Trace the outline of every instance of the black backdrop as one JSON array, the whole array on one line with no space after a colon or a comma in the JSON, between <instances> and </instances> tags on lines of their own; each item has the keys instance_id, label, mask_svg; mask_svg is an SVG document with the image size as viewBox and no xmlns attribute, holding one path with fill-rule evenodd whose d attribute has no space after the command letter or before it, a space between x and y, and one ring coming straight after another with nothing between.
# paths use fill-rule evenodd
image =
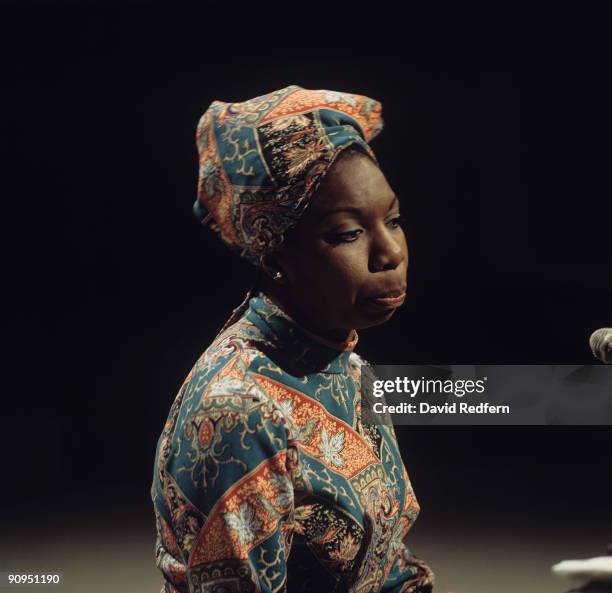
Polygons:
<instances>
[{"instance_id":1,"label":"black backdrop","mask_svg":"<svg viewBox=\"0 0 612 593\"><path fill-rule=\"evenodd\" d=\"M411 255L408 302L388 325L361 333L358 352L375 363L475 363L587 364L593 362L586 343L591 330L612 324L611 221L606 215L609 198L609 103L605 60L586 29L579 38L569 28L557 39L545 28L532 48L510 32L498 46L486 42L462 53L462 37L407 45L399 31L390 45L384 27L374 33L328 22L322 35L292 36L293 27L253 21L252 36L235 32L237 14L172 14L143 2L122 6L34 3L2 7L2 115L4 302L5 306L2 441L5 481L2 510L14 520L33 508L49 514L65 499L85 501L96 493L112 491L114 505L146 505L156 439L180 382L245 292L252 271L197 225L191 214L198 171L193 133L199 117L213 99L240 101L289 84L362 93L382 101L386 127L373 146L406 214ZM609 517L611 429L606 427L422 428L397 430L408 468L425 511L433 513L563 513L568 506Z\"/></svg>"}]
</instances>

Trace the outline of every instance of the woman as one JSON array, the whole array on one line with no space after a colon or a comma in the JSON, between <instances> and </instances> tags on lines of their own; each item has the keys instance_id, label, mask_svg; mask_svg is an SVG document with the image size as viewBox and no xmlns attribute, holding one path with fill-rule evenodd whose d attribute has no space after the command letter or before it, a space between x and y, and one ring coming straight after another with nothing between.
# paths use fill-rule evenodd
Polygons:
<instances>
[{"instance_id":1,"label":"woman","mask_svg":"<svg viewBox=\"0 0 612 593\"><path fill-rule=\"evenodd\" d=\"M354 352L358 330L386 322L405 298L408 249L400 223L399 204L367 143L382 129L381 104L365 96L289 87L243 103L212 103L196 130L201 170L195 211L204 224L211 225L228 246L260 268L260 280L186 378L173 405L158 444L152 492L157 523L157 562L165 577L164 592L279 591L430 592L434 578L428 567L411 555L403 540L419 511L391 426L367 426L361 420L360 358Z\"/></svg>"}]
</instances>

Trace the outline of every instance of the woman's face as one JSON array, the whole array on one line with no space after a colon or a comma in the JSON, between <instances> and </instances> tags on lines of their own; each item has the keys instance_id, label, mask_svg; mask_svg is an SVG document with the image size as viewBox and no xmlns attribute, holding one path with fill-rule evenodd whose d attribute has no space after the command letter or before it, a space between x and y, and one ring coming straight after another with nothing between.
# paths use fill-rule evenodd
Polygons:
<instances>
[{"instance_id":1,"label":"woman's face","mask_svg":"<svg viewBox=\"0 0 612 593\"><path fill-rule=\"evenodd\" d=\"M309 327L326 333L338 331L340 335L350 329L368 328L387 321L404 300L408 262L408 250L405 236L400 224L400 212L398 200L381 171L371 159L362 153L352 153L340 156L327 174L316 195L277 256L285 280L281 289L286 299L291 302L291 308Z\"/></svg>"}]
</instances>

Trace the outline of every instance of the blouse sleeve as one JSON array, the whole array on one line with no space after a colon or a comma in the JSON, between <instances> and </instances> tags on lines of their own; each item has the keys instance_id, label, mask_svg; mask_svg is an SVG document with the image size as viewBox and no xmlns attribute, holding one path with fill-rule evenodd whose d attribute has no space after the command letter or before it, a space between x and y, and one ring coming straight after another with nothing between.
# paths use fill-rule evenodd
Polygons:
<instances>
[{"instance_id":1,"label":"blouse sleeve","mask_svg":"<svg viewBox=\"0 0 612 593\"><path fill-rule=\"evenodd\" d=\"M385 583L380 593L430 593L433 591L434 579L433 573L427 564L413 555L407 546L402 542L400 545L399 552Z\"/></svg>"},{"instance_id":2,"label":"blouse sleeve","mask_svg":"<svg viewBox=\"0 0 612 593\"><path fill-rule=\"evenodd\" d=\"M286 419L276 403L242 395L216 396L204 398L206 409L192 412L190 421L183 423L183 438L175 458L170 460L170 473L176 477L177 487L204 520L185 555L187 587L190 593L216 591L259 591L266 593L282 590L287 577L286 565L291 543L291 531L286 527L294 512L293 486L291 477L293 452Z\"/></svg>"}]
</instances>

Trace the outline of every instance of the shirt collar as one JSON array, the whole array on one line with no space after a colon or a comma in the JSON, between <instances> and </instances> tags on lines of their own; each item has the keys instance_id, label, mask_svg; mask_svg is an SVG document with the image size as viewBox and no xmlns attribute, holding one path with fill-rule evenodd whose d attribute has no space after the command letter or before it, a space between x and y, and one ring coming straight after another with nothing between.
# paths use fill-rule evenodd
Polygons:
<instances>
[{"instance_id":1,"label":"shirt collar","mask_svg":"<svg viewBox=\"0 0 612 593\"><path fill-rule=\"evenodd\" d=\"M349 358L358 340L357 332L352 330L349 341L342 343L333 342L309 331L299 325L267 296L261 293L250 299L246 317L259 328L265 340L258 345L266 354L282 368L293 374L305 374L316 372L335 374L347 372Z\"/></svg>"}]
</instances>

